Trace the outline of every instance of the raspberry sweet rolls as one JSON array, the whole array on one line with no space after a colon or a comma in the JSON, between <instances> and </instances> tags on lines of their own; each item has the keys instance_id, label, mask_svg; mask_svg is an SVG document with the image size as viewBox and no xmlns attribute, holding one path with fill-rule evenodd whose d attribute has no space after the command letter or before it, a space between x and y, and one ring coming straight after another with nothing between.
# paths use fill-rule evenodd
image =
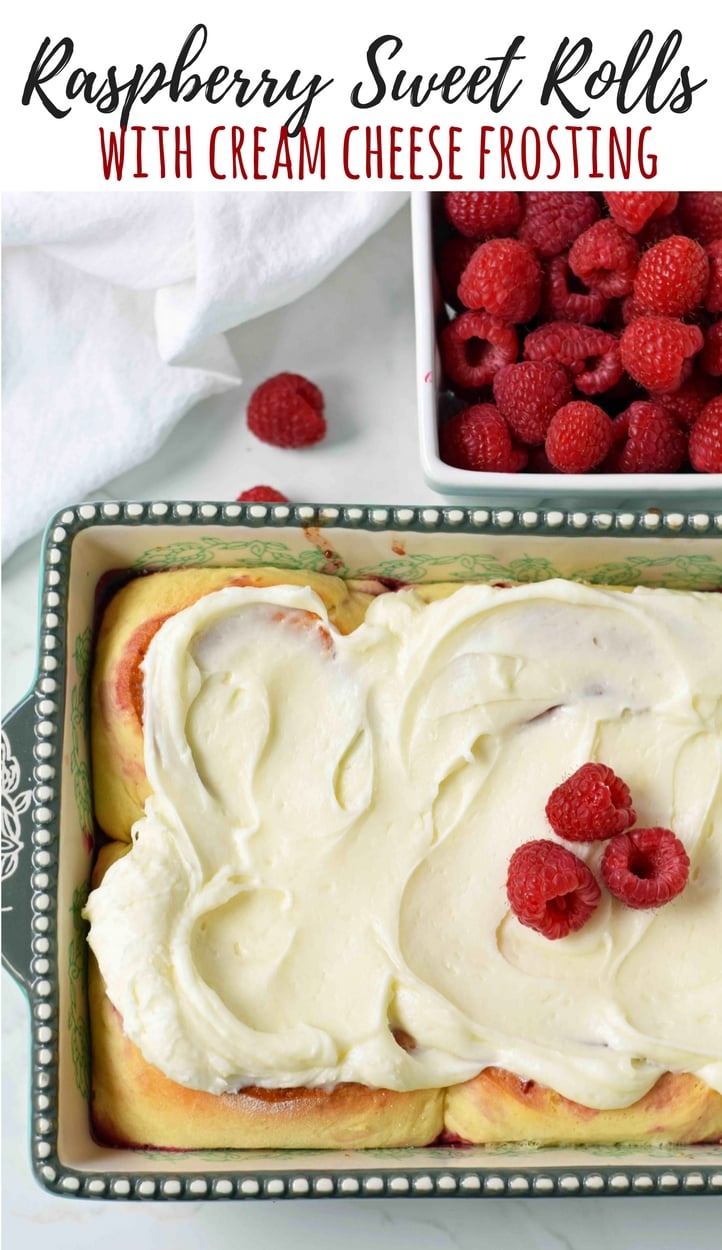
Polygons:
<instances>
[{"instance_id":1,"label":"raspberry sweet rolls","mask_svg":"<svg viewBox=\"0 0 722 1250\"><path fill-rule=\"evenodd\" d=\"M87 909L92 951L93 1111L97 1132L116 1142L170 1146L364 1146L428 1144L445 1132L472 1142L712 1141L722 1134L722 1010L718 971L722 834L720 739L722 604L721 596L647 590L613 591L559 581L522 586L428 586L383 593L381 585L266 570L197 570L139 578L112 600L100 631L94 683L96 805L111 842L101 854Z\"/></svg>"}]
</instances>

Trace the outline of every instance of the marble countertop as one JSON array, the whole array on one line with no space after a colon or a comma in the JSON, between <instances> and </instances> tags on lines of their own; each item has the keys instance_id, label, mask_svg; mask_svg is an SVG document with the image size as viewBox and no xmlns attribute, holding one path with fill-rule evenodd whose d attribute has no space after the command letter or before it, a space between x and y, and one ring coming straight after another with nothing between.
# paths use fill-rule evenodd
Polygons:
<instances>
[{"instance_id":1,"label":"marble countertop","mask_svg":"<svg viewBox=\"0 0 722 1250\"><path fill-rule=\"evenodd\" d=\"M161 450L151 460L93 494L97 498L233 498L243 489L258 483L272 484L294 499L314 502L421 503L439 499L423 481L417 451L414 336L409 216L405 209L318 288L292 305L247 324L228 336L245 378L243 388L203 403L181 421ZM405 1199L245 1204L219 1202L139 1204L80 1202L47 1195L32 1180L28 1150L28 1013L25 998L5 973L3 977L3 1234L10 1249L90 1250L101 1239L105 1250L125 1250L128 1244L160 1250L201 1250L243 1245L322 1250L340 1245L352 1250L370 1245L434 1250L499 1245L536 1250L597 1250L610 1245L659 1250L719 1250L721 1208L714 1198L491 1200L417 1202ZM304 372L318 382L326 396L330 435L322 445L299 452L280 451L258 443L246 431L243 414L250 389L265 377L285 369ZM3 713L24 695L33 678L40 537L25 544L3 567Z\"/></svg>"}]
</instances>

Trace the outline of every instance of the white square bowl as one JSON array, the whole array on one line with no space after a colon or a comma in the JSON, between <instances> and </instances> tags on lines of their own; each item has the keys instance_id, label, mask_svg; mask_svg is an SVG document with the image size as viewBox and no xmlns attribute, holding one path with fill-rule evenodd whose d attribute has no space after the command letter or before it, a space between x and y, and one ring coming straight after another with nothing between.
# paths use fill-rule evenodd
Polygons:
<instances>
[{"instance_id":1,"label":"white square bowl","mask_svg":"<svg viewBox=\"0 0 722 1250\"><path fill-rule=\"evenodd\" d=\"M673 507L684 510L722 506L722 474L551 474L482 472L451 467L441 459L439 448L439 404L444 384L436 336L446 317L434 267L432 209L434 192L417 192L412 195L412 227L416 330L416 353L420 454L423 473L429 485L441 494L516 507L606 507L641 509L651 507Z\"/></svg>"}]
</instances>

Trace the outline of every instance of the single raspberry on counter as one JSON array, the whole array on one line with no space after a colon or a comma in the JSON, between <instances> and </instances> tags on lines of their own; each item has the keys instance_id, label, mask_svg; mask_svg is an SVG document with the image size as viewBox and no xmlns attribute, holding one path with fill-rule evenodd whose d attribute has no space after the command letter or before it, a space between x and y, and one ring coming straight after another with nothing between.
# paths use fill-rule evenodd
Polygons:
<instances>
[{"instance_id":1,"label":"single raspberry on counter","mask_svg":"<svg viewBox=\"0 0 722 1250\"><path fill-rule=\"evenodd\" d=\"M498 408L517 437L526 445L543 444L551 420L555 412L571 399L571 385L568 374L562 366L550 361L527 361L509 365L498 371L493 379L493 393Z\"/></svg>"},{"instance_id":2,"label":"single raspberry on counter","mask_svg":"<svg viewBox=\"0 0 722 1250\"><path fill-rule=\"evenodd\" d=\"M625 369L638 383L651 391L672 391L680 387L685 377L685 365L703 347L704 338L699 328L671 318L643 316L634 320L625 328L620 341L621 360Z\"/></svg>"},{"instance_id":3,"label":"single raspberry on counter","mask_svg":"<svg viewBox=\"0 0 722 1250\"><path fill-rule=\"evenodd\" d=\"M289 503L288 498L274 488L267 485L257 485L242 492L237 497L237 502L274 502Z\"/></svg>"},{"instance_id":4,"label":"single raspberry on counter","mask_svg":"<svg viewBox=\"0 0 722 1250\"><path fill-rule=\"evenodd\" d=\"M623 373L618 340L614 335L594 327L570 322L557 321L544 324L527 334L524 343L524 357L530 360L552 360L566 367L573 376L574 386L584 394L597 394L607 390L618 382Z\"/></svg>"},{"instance_id":5,"label":"single raspberry on counter","mask_svg":"<svg viewBox=\"0 0 722 1250\"><path fill-rule=\"evenodd\" d=\"M597 405L584 401L573 401L560 408L552 417L545 440L545 450L550 462L562 473L585 473L602 463L612 446L612 422L609 416Z\"/></svg>"},{"instance_id":6,"label":"single raspberry on counter","mask_svg":"<svg viewBox=\"0 0 722 1250\"><path fill-rule=\"evenodd\" d=\"M722 377L722 320L718 320L709 327L704 336L704 345L699 358L699 365L705 372L713 377Z\"/></svg>"},{"instance_id":7,"label":"single raspberry on counter","mask_svg":"<svg viewBox=\"0 0 722 1250\"><path fill-rule=\"evenodd\" d=\"M452 416L442 424L439 437L441 460L454 467L480 471L517 472L524 468L526 461L526 454L522 449L514 449L509 428L497 408L491 404L479 404L466 409Z\"/></svg>"},{"instance_id":8,"label":"single raspberry on counter","mask_svg":"<svg viewBox=\"0 0 722 1250\"><path fill-rule=\"evenodd\" d=\"M568 849L549 839L538 839L524 844L516 849L510 859L507 878L507 896L512 911L521 924L534 930L551 940L562 938L582 928L597 907L601 897L599 886L588 866Z\"/></svg>"},{"instance_id":9,"label":"single raspberry on counter","mask_svg":"<svg viewBox=\"0 0 722 1250\"><path fill-rule=\"evenodd\" d=\"M267 380L255 389L250 398L247 410L247 421L249 430L262 441L282 448L297 448L313 444L324 438L326 431L326 423L323 414L324 403L322 393L316 386L301 375L285 372Z\"/></svg>"},{"instance_id":10,"label":"single raspberry on counter","mask_svg":"<svg viewBox=\"0 0 722 1250\"><path fill-rule=\"evenodd\" d=\"M439 337L439 349L444 370L452 382L466 389L479 388L490 385L496 372L505 365L516 361L518 353L518 340L515 327L487 313L470 311L460 315L443 328Z\"/></svg>"},{"instance_id":11,"label":"single raspberry on counter","mask_svg":"<svg viewBox=\"0 0 722 1250\"><path fill-rule=\"evenodd\" d=\"M650 392L650 400L661 405L684 426L691 427L706 404L718 394L718 387L707 374L694 372L677 390L663 393Z\"/></svg>"},{"instance_id":12,"label":"single raspberry on counter","mask_svg":"<svg viewBox=\"0 0 722 1250\"><path fill-rule=\"evenodd\" d=\"M461 307L458 295L458 287L462 274L469 262L478 245L475 240L454 236L443 241L439 250L437 266L437 274L443 298L447 304L457 309Z\"/></svg>"},{"instance_id":13,"label":"single raspberry on counter","mask_svg":"<svg viewBox=\"0 0 722 1250\"><path fill-rule=\"evenodd\" d=\"M625 473L651 473L676 472L681 466L685 458L687 449L687 438L674 417L659 404L645 401L635 401L622 416L626 419L627 431L627 441L620 454L618 471Z\"/></svg>"},{"instance_id":14,"label":"single raspberry on counter","mask_svg":"<svg viewBox=\"0 0 722 1250\"><path fill-rule=\"evenodd\" d=\"M707 245L706 251L710 269L708 285L704 300L705 309L713 313L722 312L722 237Z\"/></svg>"},{"instance_id":15,"label":"single raspberry on counter","mask_svg":"<svg viewBox=\"0 0 722 1250\"><path fill-rule=\"evenodd\" d=\"M524 215L518 233L518 238L532 246L541 258L547 259L566 251L580 234L600 217L600 208L593 195L586 192L538 192L531 191L522 193Z\"/></svg>"},{"instance_id":16,"label":"single raspberry on counter","mask_svg":"<svg viewBox=\"0 0 722 1250\"><path fill-rule=\"evenodd\" d=\"M608 304L607 298L598 291L592 291L577 280L570 268L567 254L551 258L546 264L542 295L542 310L547 320L564 320L586 324L594 324L602 319Z\"/></svg>"},{"instance_id":17,"label":"single raspberry on counter","mask_svg":"<svg viewBox=\"0 0 722 1250\"><path fill-rule=\"evenodd\" d=\"M458 288L459 299L468 309L485 311L508 322L521 323L528 321L537 311L541 298L542 269L533 249L516 239L498 238L482 243L475 251L463 273Z\"/></svg>"},{"instance_id":18,"label":"single raspberry on counter","mask_svg":"<svg viewBox=\"0 0 722 1250\"><path fill-rule=\"evenodd\" d=\"M703 301L708 284L710 267L708 258L703 247L694 240L682 235L676 235L661 241L646 251L640 259L633 286L635 303L642 314L652 314L681 317L690 312Z\"/></svg>"},{"instance_id":19,"label":"single raspberry on counter","mask_svg":"<svg viewBox=\"0 0 722 1250\"><path fill-rule=\"evenodd\" d=\"M577 238L569 251L569 264L575 275L588 286L608 298L620 297L631 293L639 257L639 248L634 238L613 220L606 218L595 223Z\"/></svg>"},{"instance_id":20,"label":"single raspberry on counter","mask_svg":"<svg viewBox=\"0 0 722 1250\"><path fill-rule=\"evenodd\" d=\"M444 198L444 207L447 218L460 234L469 238L479 240L490 237L512 234L519 224L522 214L521 203L517 192L483 192L448 192Z\"/></svg>"},{"instance_id":21,"label":"single raspberry on counter","mask_svg":"<svg viewBox=\"0 0 722 1250\"><path fill-rule=\"evenodd\" d=\"M611 894L632 909L647 909L662 906L679 895L686 885L689 873L690 861L684 846L671 830L658 827L636 829L613 837L605 850L601 864L601 874Z\"/></svg>"},{"instance_id":22,"label":"single raspberry on counter","mask_svg":"<svg viewBox=\"0 0 722 1250\"><path fill-rule=\"evenodd\" d=\"M552 791L545 810L550 824L555 833L566 840L585 842L610 838L629 829L635 822L636 818L628 785L606 765L595 762L585 764Z\"/></svg>"},{"instance_id":23,"label":"single raspberry on counter","mask_svg":"<svg viewBox=\"0 0 722 1250\"><path fill-rule=\"evenodd\" d=\"M673 212L677 206L679 192L609 192L604 195L611 216L624 229L633 234L640 232L648 221L660 217L664 217Z\"/></svg>"},{"instance_id":24,"label":"single raspberry on counter","mask_svg":"<svg viewBox=\"0 0 722 1250\"><path fill-rule=\"evenodd\" d=\"M265 388L277 388L288 387L297 393L319 413L324 413L324 398L320 388L304 376L297 373L284 371L268 379L257 388L255 394Z\"/></svg>"},{"instance_id":25,"label":"single raspberry on counter","mask_svg":"<svg viewBox=\"0 0 722 1250\"><path fill-rule=\"evenodd\" d=\"M722 190L713 192L681 192L679 199L679 213L686 232L705 246L722 236Z\"/></svg>"},{"instance_id":26,"label":"single raspberry on counter","mask_svg":"<svg viewBox=\"0 0 722 1250\"><path fill-rule=\"evenodd\" d=\"M689 457L693 468L699 472L722 473L722 396L718 396L704 407L691 430L689 441Z\"/></svg>"}]
</instances>

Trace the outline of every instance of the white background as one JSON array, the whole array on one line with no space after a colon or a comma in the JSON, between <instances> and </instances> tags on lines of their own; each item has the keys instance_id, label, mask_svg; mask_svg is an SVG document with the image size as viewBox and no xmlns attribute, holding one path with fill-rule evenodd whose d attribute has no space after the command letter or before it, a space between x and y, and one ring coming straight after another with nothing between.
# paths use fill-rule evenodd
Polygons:
<instances>
[{"instance_id":1,"label":"white background","mask_svg":"<svg viewBox=\"0 0 722 1250\"><path fill-rule=\"evenodd\" d=\"M36 98L25 108L20 102L25 79L43 38L73 37L76 49L67 70L45 88L56 99L73 67L97 71L101 80L114 62L124 82L138 62L148 69L158 60L171 67L187 33L201 19L209 29L208 44L193 70L205 77L219 63L243 70L254 81L267 66L283 81L293 68L302 69L302 82L315 73L335 81L315 100L308 122L310 129L322 123L328 128L329 168L325 187L348 187L340 160L340 137L348 125L463 126L464 138L460 169L472 186L478 178L478 132L480 125L510 125L518 134L525 126L630 124L637 132L645 123L653 126L652 148L660 155L656 186L679 189L713 189L719 185L718 119L722 114L722 76L715 6L672 2L581 5L569 2L539 4L529 0L500 6L465 0L437 7L366 0L362 5L341 5L330 0L232 5L222 0L175 0L171 6L132 0L113 6L66 1L37 0L12 8L12 36L4 39L0 88L5 129L3 186L15 189L113 189L119 183L103 181L99 150L98 125L118 128L119 113L104 117L83 101L74 102L68 117L54 121ZM662 82L671 89L680 67L689 64L692 82L709 81L696 93L689 113L675 116L666 109L651 118L641 106L626 117L618 115L614 90L592 104L591 112L577 123L560 105L541 108L539 98L546 71L562 38L590 37L595 47L586 72L608 58L620 69L637 35L650 24L655 37L653 49L633 82L643 87L646 71L670 30L681 29L684 44ZM398 70L427 75L462 64L469 72L489 58L502 56L515 35L524 35L523 85L501 114L491 114L488 104L445 103L434 96L420 109L388 99L371 110L354 110L348 96L359 80L373 87L365 56L370 41L386 33L401 36L404 47L384 71L388 86ZM209 133L215 125L268 126L270 136L286 119L286 105L235 107L231 98L212 106L202 98L173 105L163 95L131 112L130 125L193 125L193 188L231 191L237 184L212 179L206 156ZM157 164L148 158L147 180L122 179L121 187L178 189L187 183L159 179ZM537 181L539 187L573 185L570 159L557 182ZM575 186L597 188L604 182L589 179L588 158ZM582 73L566 88L583 104ZM654 185L637 175L626 184L631 188ZM517 164L518 186L527 185ZM404 186L387 180L370 185ZM487 182L496 180L492 162Z\"/></svg>"}]
</instances>

